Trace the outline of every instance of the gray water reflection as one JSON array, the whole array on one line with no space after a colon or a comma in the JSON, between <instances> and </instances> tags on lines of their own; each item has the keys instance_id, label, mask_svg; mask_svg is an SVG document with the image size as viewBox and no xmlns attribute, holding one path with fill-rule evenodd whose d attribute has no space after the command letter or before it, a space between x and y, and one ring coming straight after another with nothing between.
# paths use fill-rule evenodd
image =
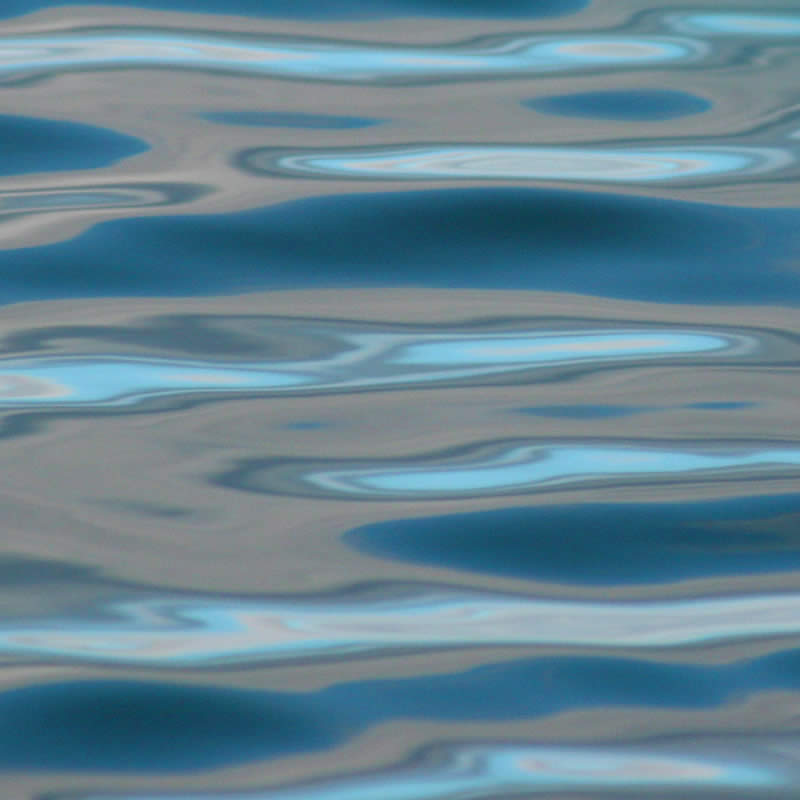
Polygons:
<instances>
[{"instance_id":1,"label":"gray water reflection","mask_svg":"<svg viewBox=\"0 0 800 800\"><path fill-rule=\"evenodd\" d=\"M132 209L163 206L188 202L198 198L208 191L207 187L187 185L163 184L154 183L110 184L89 184L72 187L62 184L59 188L47 189L9 189L0 191L0 217L36 214L37 212L48 213L86 209Z\"/></svg>"}]
</instances>

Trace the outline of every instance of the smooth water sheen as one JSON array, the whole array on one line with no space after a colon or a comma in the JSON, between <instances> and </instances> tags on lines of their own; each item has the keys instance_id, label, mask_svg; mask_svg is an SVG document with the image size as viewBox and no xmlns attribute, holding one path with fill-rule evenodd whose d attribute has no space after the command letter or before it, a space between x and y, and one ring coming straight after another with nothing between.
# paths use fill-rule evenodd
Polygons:
<instances>
[{"instance_id":1,"label":"smooth water sheen","mask_svg":"<svg viewBox=\"0 0 800 800\"><path fill-rule=\"evenodd\" d=\"M228 800L795 799L800 792L800 7L796 0L671 4L629 0L5 0L0 12L0 469L0 797L12 800Z\"/></svg>"}]
</instances>

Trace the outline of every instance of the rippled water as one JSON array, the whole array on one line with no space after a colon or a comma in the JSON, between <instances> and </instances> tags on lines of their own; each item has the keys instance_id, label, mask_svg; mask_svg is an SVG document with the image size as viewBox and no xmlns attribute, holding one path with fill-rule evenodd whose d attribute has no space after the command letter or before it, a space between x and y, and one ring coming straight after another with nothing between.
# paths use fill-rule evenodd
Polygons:
<instances>
[{"instance_id":1,"label":"rippled water","mask_svg":"<svg viewBox=\"0 0 800 800\"><path fill-rule=\"evenodd\" d=\"M0 796L14 800L495 800L515 798L796 798L800 787L800 11L797 0L659 4L643 0L101 0L5 0L0 10L0 421L0 587Z\"/></svg>"}]
</instances>

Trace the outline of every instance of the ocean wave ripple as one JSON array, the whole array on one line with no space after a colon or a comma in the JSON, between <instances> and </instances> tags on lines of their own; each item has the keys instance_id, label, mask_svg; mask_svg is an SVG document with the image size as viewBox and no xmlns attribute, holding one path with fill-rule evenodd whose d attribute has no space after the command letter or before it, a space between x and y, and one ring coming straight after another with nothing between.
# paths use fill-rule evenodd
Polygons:
<instances>
[{"instance_id":1,"label":"ocean wave ripple","mask_svg":"<svg viewBox=\"0 0 800 800\"><path fill-rule=\"evenodd\" d=\"M409 181L455 180L547 181L622 184L644 184L658 182L703 183L733 175L742 177L783 172L797 163L794 148L702 145L695 147L613 147L597 148L478 144L453 144L449 145L412 145L383 148L342 149L325 152L287 153L270 149L247 151L237 160L247 172L303 177Z\"/></svg>"},{"instance_id":2,"label":"ocean wave ripple","mask_svg":"<svg viewBox=\"0 0 800 800\"><path fill-rule=\"evenodd\" d=\"M558 600L440 586L409 587L384 583L377 591L356 587L333 594L239 600L204 596L160 596L111 601L83 614L0 622L0 663L95 664L162 669L203 669L277 663L298 660L350 659L452 649L500 647L564 649L603 654L638 651L640 657L673 649L681 662L692 663L699 657L689 648L742 644L769 637L783 640L800 635L800 594L790 593L704 597L664 601L596 601Z\"/></svg>"},{"instance_id":3,"label":"ocean wave ripple","mask_svg":"<svg viewBox=\"0 0 800 800\"><path fill-rule=\"evenodd\" d=\"M209 188L197 185L183 184L137 182L127 183L90 184L70 186L63 183L51 188L16 189L0 190L0 219L24 215L93 209L132 209L169 206L189 202L209 192Z\"/></svg>"},{"instance_id":4,"label":"ocean wave ripple","mask_svg":"<svg viewBox=\"0 0 800 800\"><path fill-rule=\"evenodd\" d=\"M644 326L639 327L518 330L486 333L382 330L373 326L306 324L299 320L290 326L276 326L274 336L286 349L302 349L304 340L325 342L323 349L304 358L269 361L219 361L104 355L47 355L0 359L0 408L96 408L132 406L155 397L248 393L267 395L291 392L320 393L403 387L420 387L494 379L525 374L533 381L539 372L550 377L554 369L615 368L659 362L744 364L757 353L784 352L779 358L789 357L797 345L777 342L781 338L767 332Z\"/></svg>"},{"instance_id":5,"label":"ocean wave ripple","mask_svg":"<svg viewBox=\"0 0 800 800\"><path fill-rule=\"evenodd\" d=\"M501 797L795 798L800 784L800 443L793 381L800 365L800 330L787 307L800 302L797 75L800 15L794 2L671 5L549 0L111 0L82 9L71 0L9 0L0 15L20 14L0 32L0 87L7 97L0 197L2 303L0 330L0 411L4 479L0 494L0 773L0 796L69 800L488 800ZM576 18L535 20L521 7L577 10ZM588 115L555 117L559 100Z\"/></svg>"},{"instance_id":6,"label":"ocean wave ripple","mask_svg":"<svg viewBox=\"0 0 800 800\"><path fill-rule=\"evenodd\" d=\"M74 71L145 68L184 69L309 81L375 84L405 84L566 73L581 71L639 69L674 63L693 63L707 54L707 45L695 39L668 35L645 36L601 34L554 36L514 35L487 37L454 45L424 46L383 45L297 38L257 37L250 35L221 35L163 30L128 30L121 28L64 31L47 35L0 36L0 80L11 81Z\"/></svg>"},{"instance_id":7,"label":"ocean wave ripple","mask_svg":"<svg viewBox=\"0 0 800 800\"><path fill-rule=\"evenodd\" d=\"M797 479L800 475L800 446L792 444L702 441L698 442L568 441L515 441L469 445L458 450L391 459L244 459L232 469L210 479L214 485L257 493L367 500L435 500L553 492L605 486L676 485L700 482Z\"/></svg>"}]
</instances>

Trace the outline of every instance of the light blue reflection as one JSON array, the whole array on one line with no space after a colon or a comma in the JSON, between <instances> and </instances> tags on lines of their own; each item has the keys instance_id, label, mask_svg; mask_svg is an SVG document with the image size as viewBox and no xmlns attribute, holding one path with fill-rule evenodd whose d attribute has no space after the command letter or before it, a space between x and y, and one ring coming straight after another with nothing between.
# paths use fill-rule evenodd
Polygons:
<instances>
[{"instance_id":1,"label":"light blue reflection","mask_svg":"<svg viewBox=\"0 0 800 800\"><path fill-rule=\"evenodd\" d=\"M695 59L705 54L706 46L694 40L674 37L588 36L569 37L535 36L493 38L490 43L471 43L454 46L399 46L326 41L277 39L256 41L250 38L232 36L170 35L164 32L136 33L112 29L90 33L54 33L48 36L0 36L0 73L28 75L41 72L130 67L173 67L312 80L354 82L427 80L565 71L590 68L646 66Z\"/></svg>"},{"instance_id":2,"label":"light blue reflection","mask_svg":"<svg viewBox=\"0 0 800 800\"><path fill-rule=\"evenodd\" d=\"M330 344L332 353L324 358L266 362L228 363L96 355L61 357L46 356L24 359L0 359L0 407L42 406L125 406L157 396L242 392L276 393L301 390L306 392L372 388L403 384L416 385L490 376L534 368L590 362L604 364L706 354L726 358L755 351L759 344L747 335L675 329L630 329L614 331L598 330L477 335L469 334L362 332L355 328L321 328L316 332Z\"/></svg>"},{"instance_id":3,"label":"light blue reflection","mask_svg":"<svg viewBox=\"0 0 800 800\"><path fill-rule=\"evenodd\" d=\"M800 467L800 449L778 449L750 450L732 448L711 452L647 448L630 446L582 445L521 445L482 460L465 463L385 468L373 467L312 472L304 476L305 481L325 490L355 496L421 497L443 495L468 495L532 491L611 480L664 478L677 475L685 477L738 473L740 477L748 477L765 470Z\"/></svg>"},{"instance_id":4,"label":"light blue reflection","mask_svg":"<svg viewBox=\"0 0 800 800\"><path fill-rule=\"evenodd\" d=\"M760 14L727 12L729 13L698 13L672 16L671 21L676 29L686 33L740 35L751 37L792 37L800 35L800 16L794 15Z\"/></svg>"},{"instance_id":5,"label":"light blue reflection","mask_svg":"<svg viewBox=\"0 0 800 800\"><path fill-rule=\"evenodd\" d=\"M602 148L474 145L411 146L275 156L272 150L255 151L245 156L245 164L256 171L279 171L308 176L390 180L470 179L575 181L610 183L639 183L693 179L734 174L741 176L771 172L792 165L796 158L790 150L777 148L734 147L620 149Z\"/></svg>"},{"instance_id":6,"label":"light blue reflection","mask_svg":"<svg viewBox=\"0 0 800 800\"><path fill-rule=\"evenodd\" d=\"M696 749L690 754L663 747L558 747L495 745L450 746L441 762L432 766L398 766L371 775L340 778L311 784L302 784L258 792L214 793L215 800L377 800L486 800L497 797L528 796L532 793L614 789L621 791L682 789L687 790L729 789L752 790L787 786L790 777L777 769L750 761L740 753L726 757ZM200 800L200 794L117 794L113 800ZM84 800L112 800L111 795L90 795Z\"/></svg>"},{"instance_id":7,"label":"light blue reflection","mask_svg":"<svg viewBox=\"0 0 800 800\"><path fill-rule=\"evenodd\" d=\"M800 635L800 594L789 593L702 598L665 602L611 602L552 600L444 587L421 587L412 592L389 585L386 598L343 593L339 597L305 596L238 601L211 596L155 597L109 603L82 616L0 621L0 664L27 662L91 663L164 669L205 668L279 662L296 659L391 655L398 650L424 652L456 647L566 647L644 650L691 647L713 643L742 643L757 638Z\"/></svg>"},{"instance_id":8,"label":"light blue reflection","mask_svg":"<svg viewBox=\"0 0 800 800\"><path fill-rule=\"evenodd\" d=\"M406 364L448 365L463 364L475 365L498 364L571 363L586 359L627 358L672 354L710 352L724 349L730 344L720 337L702 333L658 331L654 332L610 331L583 334L547 335L542 336L481 338L472 340L431 341L406 347L393 358L393 363Z\"/></svg>"},{"instance_id":9,"label":"light blue reflection","mask_svg":"<svg viewBox=\"0 0 800 800\"><path fill-rule=\"evenodd\" d=\"M182 393L257 390L298 386L308 382L301 375L265 370L214 366L189 362L149 361L122 358L115 360L91 360L75 359L5 362L0 369L0 405L81 404L125 405L151 397Z\"/></svg>"}]
</instances>

